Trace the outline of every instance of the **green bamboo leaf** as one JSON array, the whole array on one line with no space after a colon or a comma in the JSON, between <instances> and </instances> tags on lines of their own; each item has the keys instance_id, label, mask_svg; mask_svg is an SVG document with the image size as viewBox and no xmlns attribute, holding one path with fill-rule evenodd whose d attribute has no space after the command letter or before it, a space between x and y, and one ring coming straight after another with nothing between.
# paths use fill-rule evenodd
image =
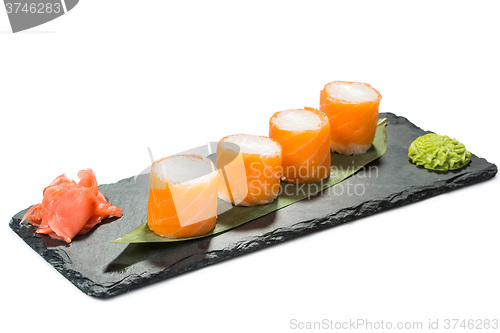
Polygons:
<instances>
[{"instance_id":1,"label":"green bamboo leaf","mask_svg":"<svg viewBox=\"0 0 500 333\"><path fill-rule=\"evenodd\" d=\"M339 183L355 173L366 165L384 155L387 150L386 132L385 127L387 118L379 120L375 137L372 147L366 153L359 155L348 156L332 153L332 164L329 178L321 182L306 184L301 184L281 183L280 195L272 203L264 205L249 207L234 207L218 216L215 228L210 232L201 236L187 238L173 239L160 236L150 230L145 219L138 227L127 234L111 242L114 243L137 243L160 242L176 242L189 240L216 235L234 228L294 203L314 195L327 188ZM219 205L225 205L229 204L219 199Z\"/></svg>"}]
</instances>

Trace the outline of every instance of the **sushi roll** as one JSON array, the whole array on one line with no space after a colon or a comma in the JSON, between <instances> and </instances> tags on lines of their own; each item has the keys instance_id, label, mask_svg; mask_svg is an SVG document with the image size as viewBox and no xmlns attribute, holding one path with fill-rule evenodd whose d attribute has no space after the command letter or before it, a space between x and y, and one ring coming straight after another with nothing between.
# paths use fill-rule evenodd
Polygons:
<instances>
[{"instance_id":1,"label":"sushi roll","mask_svg":"<svg viewBox=\"0 0 500 333\"><path fill-rule=\"evenodd\" d=\"M199 236L207 233L215 227L217 212L217 192L218 172L210 159L195 155L173 155L154 162L151 169L147 219L149 228L158 235L170 238L181 238Z\"/></svg>"},{"instance_id":2,"label":"sushi roll","mask_svg":"<svg viewBox=\"0 0 500 333\"><path fill-rule=\"evenodd\" d=\"M329 140L330 130L328 118L321 112L312 108L305 109L294 109L282 111L275 113L270 120L270 125L269 136L280 144L283 150L283 173L282 180L286 182L297 183L310 183L320 181L330 176L330 166L331 162Z\"/></svg>"},{"instance_id":3,"label":"sushi roll","mask_svg":"<svg viewBox=\"0 0 500 333\"><path fill-rule=\"evenodd\" d=\"M366 152L371 146L375 136L378 118L379 103L382 97L378 91L368 84L355 82L334 81L325 85L324 89L320 92L320 110L326 114L330 121L331 136L330 141L330 147L332 151L347 155L361 154Z\"/></svg>"},{"instance_id":4,"label":"sushi roll","mask_svg":"<svg viewBox=\"0 0 500 333\"><path fill-rule=\"evenodd\" d=\"M239 206L251 206L267 204L275 200L279 192L280 178L281 178L282 150L280 145L272 139L262 136L243 134L237 135L229 135L220 140L217 147L217 168L223 171L219 181L219 197L224 200Z\"/></svg>"}]
</instances>

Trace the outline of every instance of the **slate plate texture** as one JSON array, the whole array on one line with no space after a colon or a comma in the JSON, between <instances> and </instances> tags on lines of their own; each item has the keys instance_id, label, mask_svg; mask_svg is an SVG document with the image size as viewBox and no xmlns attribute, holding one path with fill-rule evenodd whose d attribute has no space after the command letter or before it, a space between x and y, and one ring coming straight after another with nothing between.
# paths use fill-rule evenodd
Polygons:
<instances>
[{"instance_id":1,"label":"slate plate texture","mask_svg":"<svg viewBox=\"0 0 500 333\"><path fill-rule=\"evenodd\" d=\"M407 151L411 142L419 136L428 133L415 126L405 118L389 113L381 113L380 117L388 117L387 132L388 150L385 155L370 164L353 176L313 197L286 207L234 229L219 235L190 241L174 243L120 244L110 242L137 227L146 217L148 191L136 185L131 177L115 183L98 186L102 193L115 205L123 209L125 215L119 219L109 219L87 234L78 236L68 245L45 236L35 236L35 228L25 223L19 224L21 218L28 208L15 215L10 222L10 226L21 238L65 277L87 295L103 298L114 296L170 277L313 232L341 224L385 210L410 203L492 178L497 172L497 166L473 155L469 165L459 170L448 172L437 172L418 167L408 161Z\"/></svg>"}]
</instances>

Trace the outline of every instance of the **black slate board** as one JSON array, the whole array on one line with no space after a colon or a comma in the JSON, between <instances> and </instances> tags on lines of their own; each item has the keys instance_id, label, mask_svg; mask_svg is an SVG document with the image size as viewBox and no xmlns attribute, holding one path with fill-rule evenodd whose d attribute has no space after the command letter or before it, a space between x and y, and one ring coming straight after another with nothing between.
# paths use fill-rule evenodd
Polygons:
<instances>
[{"instance_id":1,"label":"black slate board","mask_svg":"<svg viewBox=\"0 0 500 333\"><path fill-rule=\"evenodd\" d=\"M35 228L25 223L18 224L27 209L15 215L10 222L10 226L21 238L73 284L88 295L105 298L120 294L142 286L243 254L248 253L290 239L344 223L385 210L403 205L492 178L497 172L497 166L473 155L470 165L462 169L446 173L430 171L409 163L407 150L411 142L419 136L427 133L414 125L405 118L389 113L383 113L379 116L388 118L387 132L388 152L353 176L342 182L307 200L301 201L227 232L216 236L178 243L118 244L109 242L137 227L145 219L148 195L146 189L138 187L131 178L114 183L99 186L102 193L115 205L123 209L125 216L115 221L108 219L86 235L78 236L69 245L44 236L34 236Z\"/></svg>"}]
</instances>

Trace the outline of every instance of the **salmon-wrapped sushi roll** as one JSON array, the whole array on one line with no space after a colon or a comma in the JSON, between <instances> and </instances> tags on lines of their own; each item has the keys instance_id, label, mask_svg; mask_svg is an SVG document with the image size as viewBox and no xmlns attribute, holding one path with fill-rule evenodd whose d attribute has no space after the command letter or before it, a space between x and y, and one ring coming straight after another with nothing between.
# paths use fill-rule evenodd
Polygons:
<instances>
[{"instance_id":1,"label":"salmon-wrapped sushi roll","mask_svg":"<svg viewBox=\"0 0 500 333\"><path fill-rule=\"evenodd\" d=\"M328 118L321 112L312 108L305 109L294 109L282 111L275 113L270 120L270 127L269 136L280 144L283 150L283 173L282 180L286 182L297 183L310 183L319 181L329 177L330 173L330 166L331 162L329 140L330 130Z\"/></svg>"},{"instance_id":2,"label":"salmon-wrapped sushi roll","mask_svg":"<svg viewBox=\"0 0 500 333\"><path fill-rule=\"evenodd\" d=\"M217 192L218 172L210 159L195 155L174 155L154 162L151 168L148 207L148 227L158 235L170 238L181 238L199 236L207 233L215 227L217 211Z\"/></svg>"},{"instance_id":3,"label":"salmon-wrapped sushi roll","mask_svg":"<svg viewBox=\"0 0 500 333\"><path fill-rule=\"evenodd\" d=\"M378 118L379 103L382 97L378 91L368 84L364 83L337 81L326 84L320 95L320 110L326 114L330 120L331 138L330 144L331 150L346 155L361 154L366 152L371 146L375 135Z\"/></svg>"},{"instance_id":4,"label":"salmon-wrapped sushi roll","mask_svg":"<svg viewBox=\"0 0 500 333\"><path fill-rule=\"evenodd\" d=\"M239 206L250 206L267 204L275 200L279 192L280 178L281 178L282 150L280 145L272 139L262 136L244 134L225 136L218 144L217 149L217 168L223 171L219 181L219 197L224 200Z\"/></svg>"}]
</instances>

